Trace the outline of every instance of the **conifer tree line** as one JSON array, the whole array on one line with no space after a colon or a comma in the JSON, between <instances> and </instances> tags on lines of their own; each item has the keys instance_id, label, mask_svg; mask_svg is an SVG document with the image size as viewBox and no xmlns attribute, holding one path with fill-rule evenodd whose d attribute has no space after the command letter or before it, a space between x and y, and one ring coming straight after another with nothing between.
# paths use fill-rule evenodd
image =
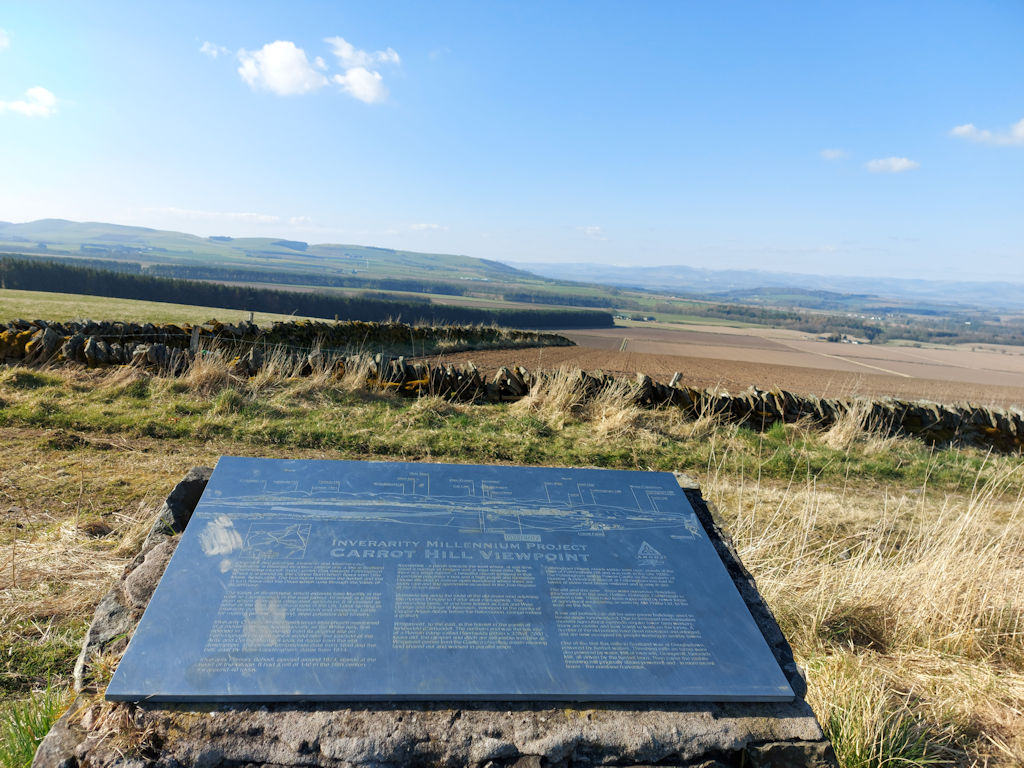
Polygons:
<instances>
[{"instance_id":1,"label":"conifer tree line","mask_svg":"<svg viewBox=\"0 0 1024 768\"><path fill-rule=\"evenodd\" d=\"M610 313L590 310L553 310L467 307L433 304L426 300L404 297L400 300L293 291L152 276L92 267L86 267L46 260L26 259L5 256L0 258L0 288L67 293L215 307L228 309L345 320L380 321L400 318L408 322L464 324L495 324L508 327L538 329L611 327L614 319Z\"/></svg>"},{"instance_id":2,"label":"conifer tree line","mask_svg":"<svg viewBox=\"0 0 1024 768\"><path fill-rule=\"evenodd\" d=\"M481 291L480 283L469 285L456 281L432 280L413 277L364 277L342 274L314 274L302 272L273 272L263 269L247 269L243 267L166 264L151 264L144 269L147 274L187 279L307 285L343 288L357 288L457 296L464 296ZM603 296L572 293L553 290L529 291L488 284L488 291L493 290L496 297L509 302L551 304L573 307L610 308L640 304L626 300L624 303L611 295Z\"/></svg>"},{"instance_id":3,"label":"conifer tree line","mask_svg":"<svg viewBox=\"0 0 1024 768\"><path fill-rule=\"evenodd\" d=\"M494 283L468 282L464 280L434 280L418 277L367 277L343 272L329 273L297 271L235 265L220 265L161 263L149 263L144 266L136 261L61 256L54 254L29 255L11 253L11 257L50 261L76 266L84 266L115 271L201 281L260 283L279 286L296 285L329 288L356 288L456 296L478 294L484 284L486 292L493 292L494 298L510 302L608 309L616 308L641 309L640 303L618 296L618 289L602 286L609 295L594 295L560 291L556 289L530 290Z\"/></svg>"}]
</instances>

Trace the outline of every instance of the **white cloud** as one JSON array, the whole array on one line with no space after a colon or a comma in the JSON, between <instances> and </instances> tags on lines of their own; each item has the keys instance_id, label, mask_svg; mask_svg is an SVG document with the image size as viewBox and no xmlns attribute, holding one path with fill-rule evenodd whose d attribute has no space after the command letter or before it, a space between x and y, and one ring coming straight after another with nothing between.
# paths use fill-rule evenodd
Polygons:
<instances>
[{"instance_id":1,"label":"white cloud","mask_svg":"<svg viewBox=\"0 0 1024 768\"><path fill-rule=\"evenodd\" d=\"M216 58L229 52L227 48L213 43L209 41L205 41L199 49L200 52L212 58Z\"/></svg>"},{"instance_id":2,"label":"white cloud","mask_svg":"<svg viewBox=\"0 0 1024 768\"><path fill-rule=\"evenodd\" d=\"M325 38L325 42L331 45L333 52L344 72L334 75L330 78L350 95L365 103L374 103L384 101L389 93L383 83L383 78L379 71L371 68L377 64L390 64L397 65L402 63L398 54L393 48L371 52L356 48L341 36Z\"/></svg>"},{"instance_id":3,"label":"white cloud","mask_svg":"<svg viewBox=\"0 0 1024 768\"><path fill-rule=\"evenodd\" d=\"M313 224L313 219L308 216L294 216L289 218L288 223L294 226L307 226Z\"/></svg>"},{"instance_id":4,"label":"white cloud","mask_svg":"<svg viewBox=\"0 0 1024 768\"><path fill-rule=\"evenodd\" d=\"M290 41L277 41L264 45L262 49L250 52L243 49L238 52L238 58L241 64L237 71L251 88L268 90L278 95L295 95L314 91L327 84L327 78L312 66L303 50Z\"/></svg>"},{"instance_id":5,"label":"white cloud","mask_svg":"<svg viewBox=\"0 0 1024 768\"><path fill-rule=\"evenodd\" d=\"M409 225L409 229L416 231L441 231L448 230L446 226L434 223L418 223Z\"/></svg>"},{"instance_id":6,"label":"white cloud","mask_svg":"<svg viewBox=\"0 0 1024 768\"><path fill-rule=\"evenodd\" d=\"M355 48L353 45L340 36L325 38L324 41L331 45L335 55L344 69L359 67L367 68L377 63L400 64L400 58L397 52L390 47L382 51L370 52Z\"/></svg>"},{"instance_id":7,"label":"white cloud","mask_svg":"<svg viewBox=\"0 0 1024 768\"><path fill-rule=\"evenodd\" d=\"M275 215L246 212L230 212L208 211L170 207L146 208L147 212L161 213L184 219L211 221L236 221L267 224L281 222L281 217Z\"/></svg>"},{"instance_id":8,"label":"white cloud","mask_svg":"<svg viewBox=\"0 0 1024 768\"><path fill-rule=\"evenodd\" d=\"M345 91L355 98L366 103L373 103L383 101L389 93L382 83L382 77L379 72L367 70L364 66L347 69L344 75L335 74L331 79Z\"/></svg>"},{"instance_id":9,"label":"white cloud","mask_svg":"<svg viewBox=\"0 0 1024 768\"><path fill-rule=\"evenodd\" d=\"M52 92L40 86L36 86L26 90L24 99L13 101L0 101L0 112L9 111L32 117L46 117L55 113L57 100Z\"/></svg>"},{"instance_id":10,"label":"white cloud","mask_svg":"<svg viewBox=\"0 0 1024 768\"><path fill-rule=\"evenodd\" d=\"M899 173L917 169L921 164L905 157L890 157L885 158L873 159L866 164L866 168L873 173Z\"/></svg>"},{"instance_id":11,"label":"white cloud","mask_svg":"<svg viewBox=\"0 0 1024 768\"><path fill-rule=\"evenodd\" d=\"M322 56L314 56L311 62L304 51L292 42L279 40L265 45L257 51L239 50L237 56L240 63L238 73L251 88L267 90L279 95L296 95L318 90L330 82L337 84L344 92L365 103L377 103L385 100L388 95L381 73L372 68L376 64L400 64L400 57L393 48L372 52L358 49L341 37L324 38L330 45L343 71L332 75L328 74L329 66ZM225 49L206 41L199 51L216 58Z\"/></svg>"},{"instance_id":12,"label":"white cloud","mask_svg":"<svg viewBox=\"0 0 1024 768\"><path fill-rule=\"evenodd\" d=\"M597 240L605 240L607 239L601 226L586 226L578 228L588 237Z\"/></svg>"},{"instance_id":13,"label":"white cloud","mask_svg":"<svg viewBox=\"0 0 1024 768\"><path fill-rule=\"evenodd\" d=\"M0 28L0 51L8 48L10 44L10 37L8 33L2 28Z\"/></svg>"},{"instance_id":14,"label":"white cloud","mask_svg":"<svg viewBox=\"0 0 1024 768\"><path fill-rule=\"evenodd\" d=\"M826 160L836 160L844 158L847 156L846 150L839 148L828 148L820 150L820 156Z\"/></svg>"},{"instance_id":15,"label":"white cloud","mask_svg":"<svg viewBox=\"0 0 1024 768\"><path fill-rule=\"evenodd\" d=\"M1024 146L1024 118L1004 132L995 132L985 129L978 129L975 125L970 123L954 127L950 132L952 136L977 142L1003 146Z\"/></svg>"}]
</instances>

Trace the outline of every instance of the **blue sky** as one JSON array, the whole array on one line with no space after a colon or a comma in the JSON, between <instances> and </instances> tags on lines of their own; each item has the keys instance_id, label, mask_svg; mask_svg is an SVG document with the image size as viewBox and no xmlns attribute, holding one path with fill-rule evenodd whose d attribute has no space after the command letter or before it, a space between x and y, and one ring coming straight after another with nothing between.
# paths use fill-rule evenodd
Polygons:
<instances>
[{"instance_id":1,"label":"blue sky","mask_svg":"<svg viewBox=\"0 0 1024 768\"><path fill-rule=\"evenodd\" d=\"M203 234L269 235L455 253L502 260L661 264L887 276L984 277L1024 281L1024 2L949 3L444 2L210 3L7 2L0 11L0 220L17 221L54 217L144 225Z\"/></svg>"}]
</instances>

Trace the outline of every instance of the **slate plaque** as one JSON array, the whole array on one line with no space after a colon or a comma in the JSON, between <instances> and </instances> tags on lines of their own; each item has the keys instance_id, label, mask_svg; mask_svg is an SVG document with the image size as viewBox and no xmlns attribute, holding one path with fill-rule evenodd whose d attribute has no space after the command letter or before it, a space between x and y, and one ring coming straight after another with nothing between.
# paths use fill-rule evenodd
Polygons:
<instances>
[{"instance_id":1,"label":"slate plaque","mask_svg":"<svg viewBox=\"0 0 1024 768\"><path fill-rule=\"evenodd\" d=\"M107 699L128 701L453 700L700 701L789 701L794 694L683 492L670 473L523 467L336 461L303 461L222 457L108 688Z\"/></svg>"}]
</instances>

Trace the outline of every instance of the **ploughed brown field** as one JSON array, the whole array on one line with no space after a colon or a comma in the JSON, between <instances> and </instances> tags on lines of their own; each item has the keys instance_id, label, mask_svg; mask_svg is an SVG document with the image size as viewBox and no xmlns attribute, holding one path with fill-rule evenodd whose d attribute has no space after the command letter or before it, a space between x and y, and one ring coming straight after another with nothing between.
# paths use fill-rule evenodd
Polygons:
<instances>
[{"instance_id":1,"label":"ploughed brown field","mask_svg":"<svg viewBox=\"0 0 1024 768\"><path fill-rule=\"evenodd\" d=\"M778 388L826 397L881 396L949 402L968 401L979 405L1024 406L1024 348L989 345L935 346L876 345L826 342L811 334L785 330L702 325L677 325L647 323L604 329L559 331L577 343L577 347L465 352L430 359L448 362L472 362L490 375L502 366L521 365L532 370L571 367L633 377L638 371L667 383L675 372L681 372L683 384L698 387L718 386L735 392L754 385L762 389Z\"/></svg>"}]
</instances>

